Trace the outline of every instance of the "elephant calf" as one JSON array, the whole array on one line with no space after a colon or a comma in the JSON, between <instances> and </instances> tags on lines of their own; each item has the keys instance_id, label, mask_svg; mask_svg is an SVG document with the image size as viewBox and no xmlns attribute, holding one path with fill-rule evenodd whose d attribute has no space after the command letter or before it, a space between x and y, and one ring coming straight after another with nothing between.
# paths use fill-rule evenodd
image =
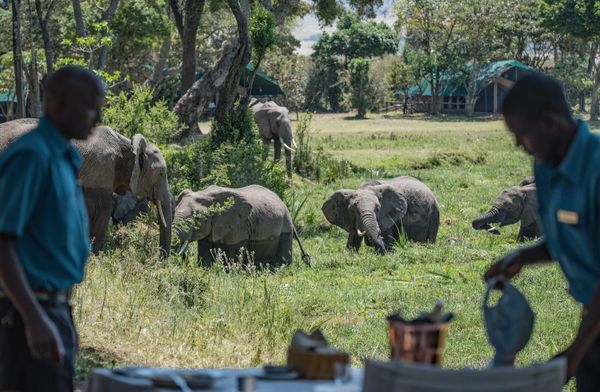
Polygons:
<instances>
[{"instance_id":1,"label":"elephant calf","mask_svg":"<svg viewBox=\"0 0 600 392\"><path fill-rule=\"evenodd\" d=\"M439 210L435 197L431 190L422 182L412 177L403 176L387 181L370 180L361 184L358 190L339 190L332 194L322 206L322 211L329 222L345 230L349 233L346 247L352 250L359 250L364 236L366 245L375 247L381 254L388 251L404 232L408 240L416 242L435 242L440 223Z\"/></svg>"},{"instance_id":2,"label":"elephant calf","mask_svg":"<svg viewBox=\"0 0 600 392\"><path fill-rule=\"evenodd\" d=\"M211 186L202 191L194 192L187 190L182 192L178 197L175 213L175 233L180 241L179 254L184 252L190 241L198 241L198 260L204 266L211 266L219 249L223 252L228 260L235 260L243 249L242 256L253 255L254 261L271 265L292 264L292 244L294 235L300 245L300 242L294 228L291 216L285 204L275 193L259 185L253 185L242 188L230 188Z\"/></svg>"},{"instance_id":3,"label":"elephant calf","mask_svg":"<svg viewBox=\"0 0 600 392\"><path fill-rule=\"evenodd\" d=\"M487 212L473 221L472 225L475 230L487 230L495 234L500 234L498 230L492 227L491 224L499 224L499 226L504 226L516 223L520 221L521 225L518 235L518 241L523 241L527 239L538 237L541 235L540 226L537 215L537 210L536 185L532 178L528 178L520 184L527 184L512 187L505 190L496 198L491 209Z\"/></svg>"}]
</instances>

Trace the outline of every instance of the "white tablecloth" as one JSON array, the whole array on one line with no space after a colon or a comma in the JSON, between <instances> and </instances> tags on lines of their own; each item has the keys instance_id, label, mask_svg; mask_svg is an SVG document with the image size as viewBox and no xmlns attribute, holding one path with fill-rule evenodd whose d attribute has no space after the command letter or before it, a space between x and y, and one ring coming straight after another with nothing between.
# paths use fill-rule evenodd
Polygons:
<instances>
[{"instance_id":1,"label":"white tablecloth","mask_svg":"<svg viewBox=\"0 0 600 392\"><path fill-rule=\"evenodd\" d=\"M154 388L152 383L148 378L131 377L115 374L112 370L103 368L96 368L88 375L86 392L162 392L173 391L176 389L164 389ZM277 381L256 379L256 392L310 392L314 391L316 386L324 385L333 386L333 382L324 380L313 381L305 380ZM262 369L214 369L225 376L215 381L212 389L202 389L201 391L229 392L238 391L237 386L237 377L244 376L257 376L262 374ZM363 369L351 368L351 378L347 385L357 387L355 390L361 390L363 375Z\"/></svg>"}]
</instances>

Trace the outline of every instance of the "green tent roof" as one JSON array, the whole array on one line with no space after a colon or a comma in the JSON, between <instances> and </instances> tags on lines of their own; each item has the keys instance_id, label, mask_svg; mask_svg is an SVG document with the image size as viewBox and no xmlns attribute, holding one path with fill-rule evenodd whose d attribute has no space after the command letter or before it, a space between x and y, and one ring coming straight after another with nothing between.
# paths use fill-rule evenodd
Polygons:
<instances>
[{"instance_id":1,"label":"green tent roof","mask_svg":"<svg viewBox=\"0 0 600 392\"><path fill-rule=\"evenodd\" d=\"M276 80L272 77L264 72L261 68L258 68L254 81L252 88L251 96L261 97L259 96L276 96L283 95L283 92L280 87ZM245 74L242 78L241 83L244 82L254 69L253 64L249 63L245 69ZM196 74L196 80L200 79L204 73L204 71L198 71Z\"/></svg>"},{"instance_id":2,"label":"green tent roof","mask_svg":"<svg viewBox=\"0 0 600 392\"><path fill-rule=\"evenodd\" d=\"M17 101L17 99L16 94L10 91L0 91L0 102L11 102L16 103Z\"/></svg>"},{"instance_id":3,"label":"green tent roof","mask_svg":"<svg viewBox=\"0 0 600 392\"><path fill-rule=\"evenodd\" d=\"M530 70L530 67L516 60L505 60L494 62L489 64L481 70L477 79L477 91L479 92L483 89L493 80L499 77L508 70L514 67L525 70ZM464 86L459 79L457 75L451 76L443 75L440 96L467 96L467 92ZM409 96L419 95L421 90L423 96L431 96L431 86L428 80L422 79L419 85L415 85L409 88L408 92ZM402 90L396 90L393 95L402 95Z\"/></svg>"}]
</instances>

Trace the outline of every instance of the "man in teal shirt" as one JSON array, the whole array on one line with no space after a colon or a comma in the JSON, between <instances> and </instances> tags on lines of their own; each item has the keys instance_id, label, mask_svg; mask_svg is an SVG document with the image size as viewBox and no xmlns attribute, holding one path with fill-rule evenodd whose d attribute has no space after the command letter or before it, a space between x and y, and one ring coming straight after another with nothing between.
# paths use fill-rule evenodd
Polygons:
<instances>
[{"instance_id":1,"label":"man in teal shirt","mask_svg":"<svg viewBox=\"0 0 600 392\"><path fill-rule=\"evenodd\" d=\"M84 269L90 248L87 214L81 189L77 181L80 159L79 154L69 139L86 139L100 119L104 95L103 85L91 71L77 67L65 67L50 76L45 85L45 115L40 121L38 127L17 140L0 155L0 251L0 372L0 390L23 391L72 391L77 334L73 325L69 298L72 287L83 279Z\"/></svg>"},{"instance_id":2,"label":"man in teal shirt","mask_svg":"<svg viewBox=\"0 0 600 392\"><path fill-rule=\"evenodd\" d=\"M575 339L562 354L567 358L568 378L575 376L578 391L600 391L600 178L600 137L591 134L585 122L574 120L559 83L550 77L535 73L518 80L503 102L503 114L508 128L514 134L517 144L535 158L535 176L539 206L538 211L543 228L544 238L534 245L516 250L493 264L485 275L486 280L495 275L501 279L514 277L525 265L553 261L558 262L569 284L569 293L584 306L584 316Z\"/></svg>"}]
</instances>

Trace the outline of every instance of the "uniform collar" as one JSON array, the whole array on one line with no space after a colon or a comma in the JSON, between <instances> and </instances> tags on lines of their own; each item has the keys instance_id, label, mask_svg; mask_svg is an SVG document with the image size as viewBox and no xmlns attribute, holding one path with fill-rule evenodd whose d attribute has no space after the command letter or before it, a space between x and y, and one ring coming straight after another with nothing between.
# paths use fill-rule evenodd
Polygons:
<instances>
[{"instance_id":1,"label":"uniform collar","mask_svg":"<svg viewBox=\"0 0 600 392\"><path fill-rule=\"evenodd\" d=\"M75 147L68 141L64 137L46 116L43 116L39 122L38 129L53 154L59 156L66 156L76 168L79 168L81 161L79 153Z\"/></svg>"},{"instance_id":2,"label":"uniform collar","mask_svg":"<svg viewBox=\"0 0 600 392\"><path fill-rule=\"evenodd\" d=\"M560 175L568 179L576 184L580 183L585 177L587 164L586 150L591 134L586 123L582 120L578 120L578 127L577 132L566 155L563 160L558 166L557 169Z\"/></svg>"}]
</instances>

